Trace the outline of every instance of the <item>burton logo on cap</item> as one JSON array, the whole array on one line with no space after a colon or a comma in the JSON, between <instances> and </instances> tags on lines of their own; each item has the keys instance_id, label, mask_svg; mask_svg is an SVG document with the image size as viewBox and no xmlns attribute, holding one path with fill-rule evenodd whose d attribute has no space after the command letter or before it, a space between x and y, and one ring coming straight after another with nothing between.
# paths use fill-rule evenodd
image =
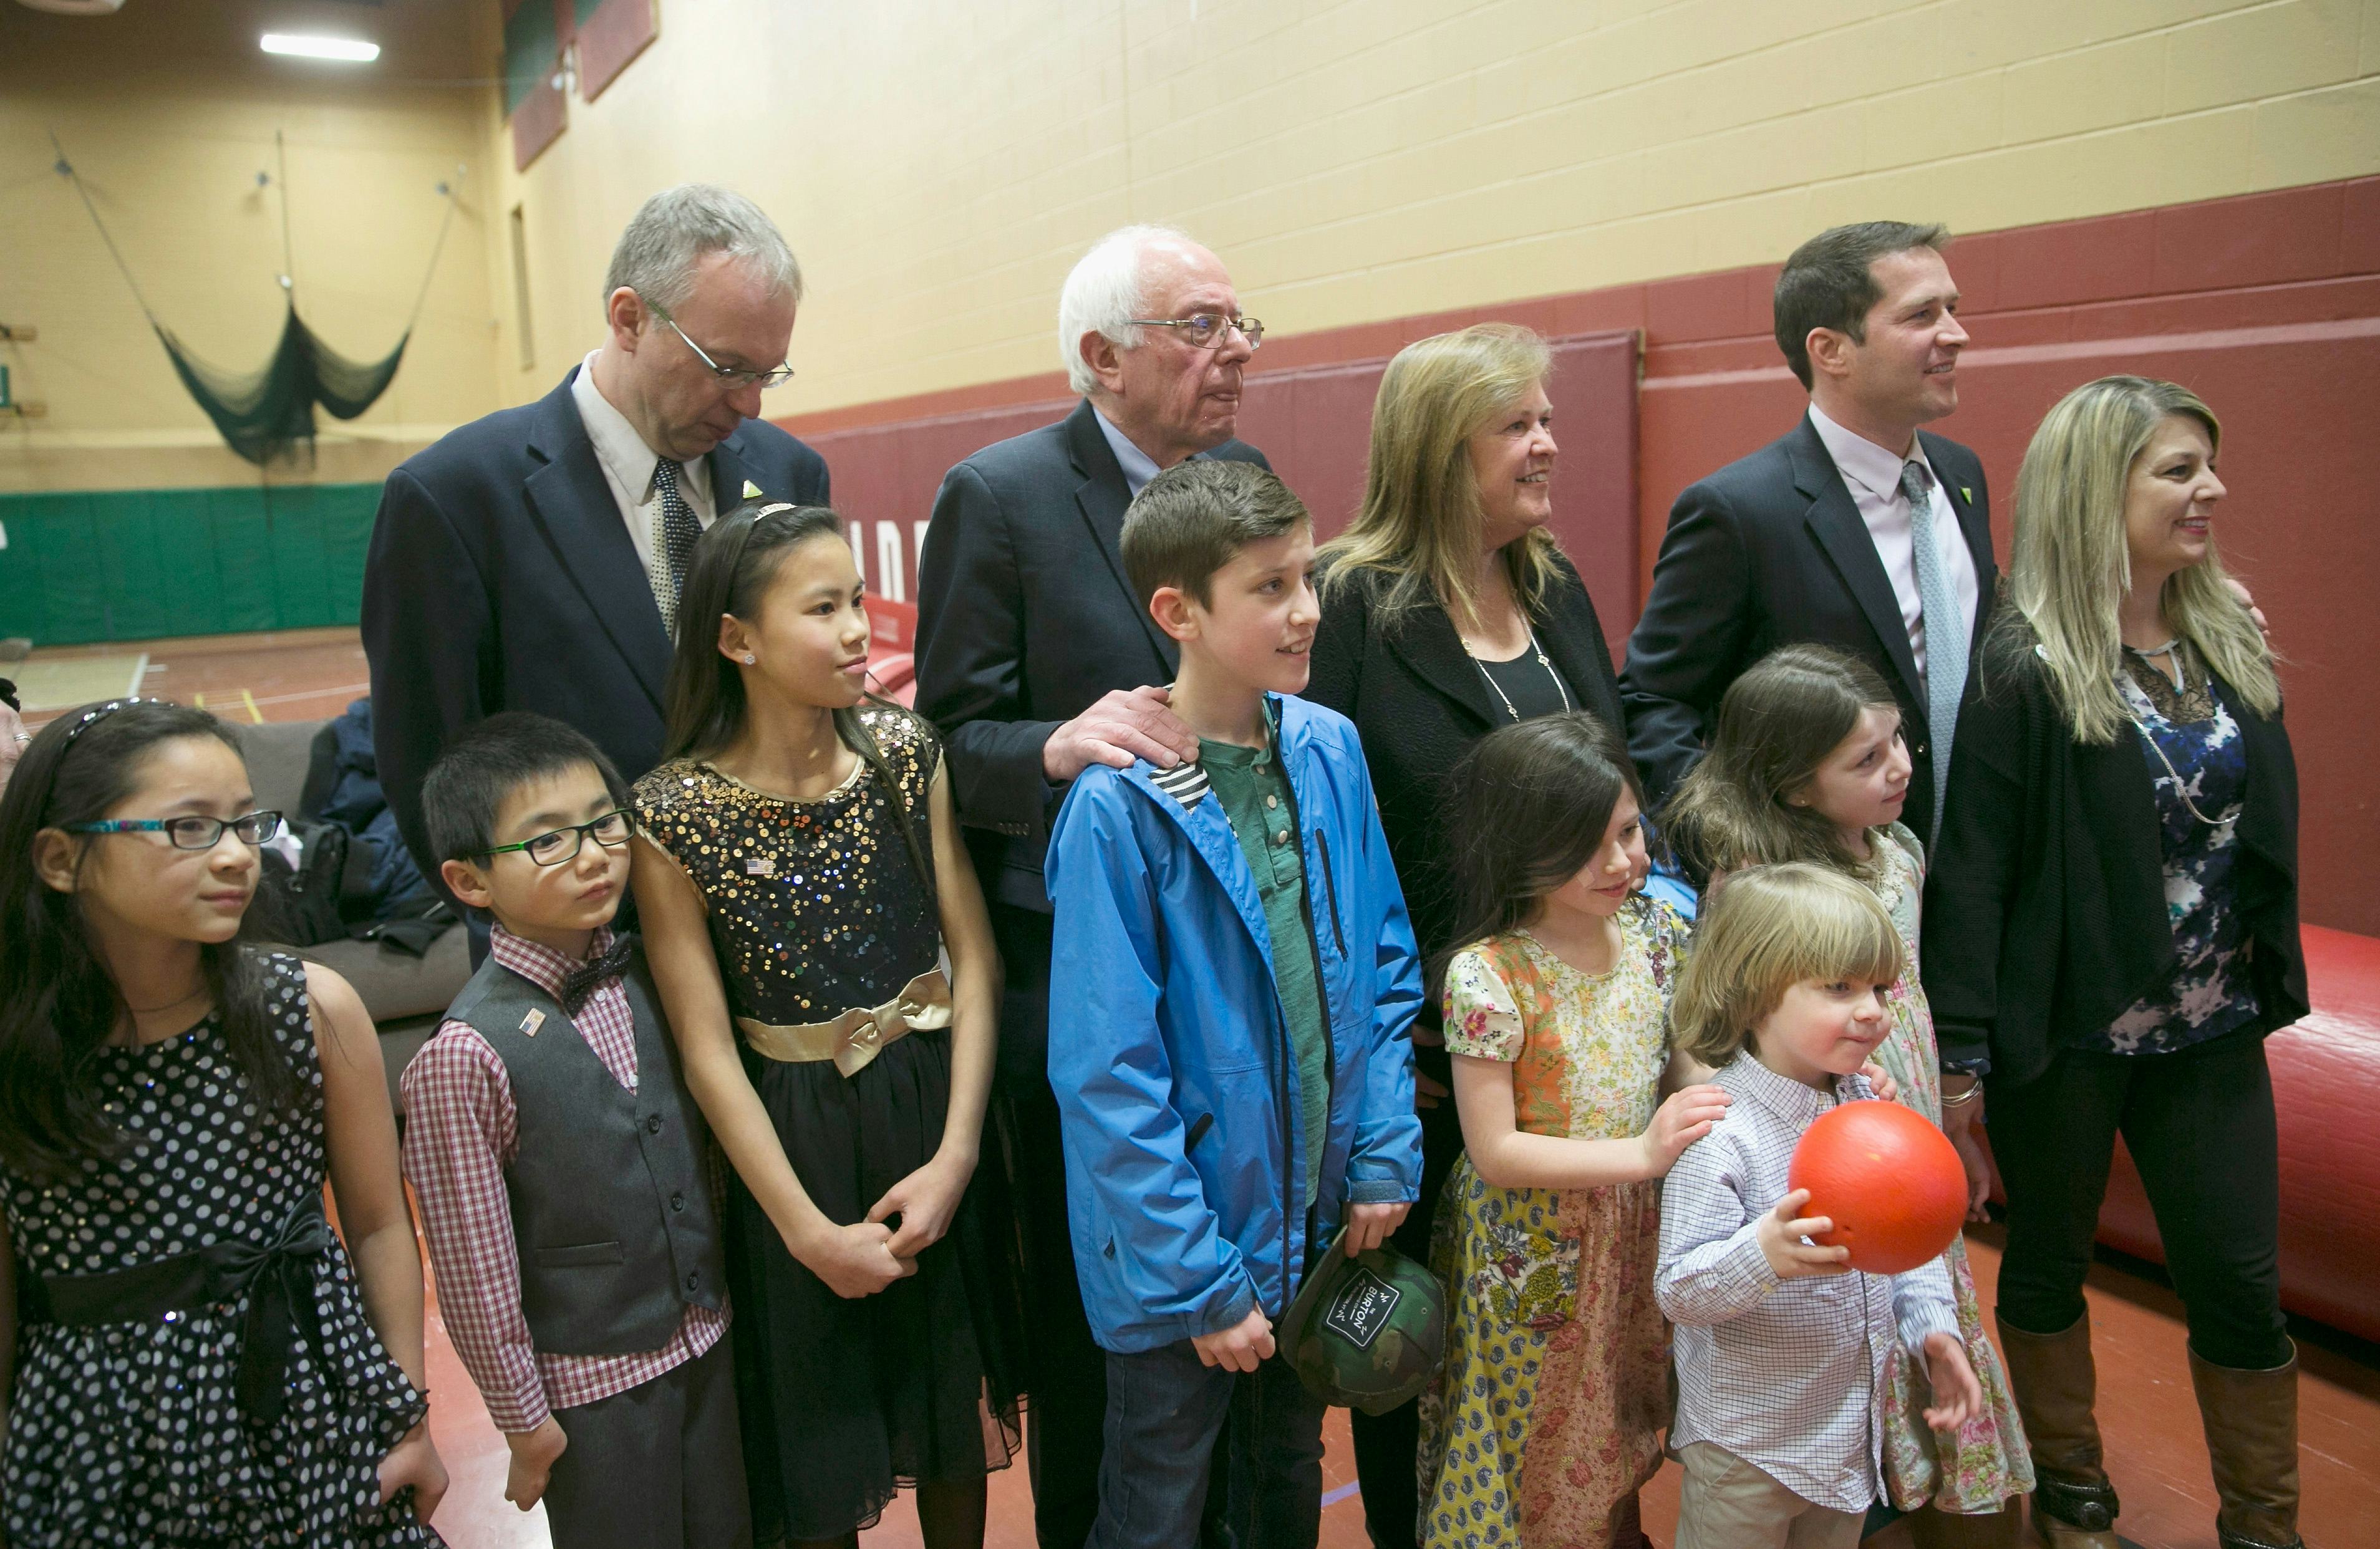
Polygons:
<instances>
[{"instance_id":1,"label":"burton logo on cap","mask_svg":"<svg viewBox=\"0 0 2380 1549\"><path fill-rule=\"evenodd\" d=\"M1324 1315L1324 1325L1350 1341L1357 1349L1368 1349L1388 1322L1404 1293L1359 1265L1347 1273L1344 1282L1335 1292Z\"/></svg>"}]
</instances>

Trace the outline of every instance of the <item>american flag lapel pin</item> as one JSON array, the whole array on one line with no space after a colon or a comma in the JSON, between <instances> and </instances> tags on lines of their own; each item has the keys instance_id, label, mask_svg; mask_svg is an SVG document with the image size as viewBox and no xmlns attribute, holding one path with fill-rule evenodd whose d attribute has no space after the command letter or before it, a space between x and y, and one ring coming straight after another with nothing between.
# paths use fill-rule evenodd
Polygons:
<instances>
[{"instance_id":1,"label":"american flag lapel pin","mask_svg":"<svg viewBox=\"0 0 2380 1549\"><path fill-rule=\"evenodd\" d=\"M519 1025L519 1031L526 1036L534 1037L540 1029L545 1019L545 1014L542 1010L534 1008L527 1012Z\"/></svg>"},{"instance_id":2,"label":"american flag lapel pin","mask_svg":"<svg viewBox=\"0 0 2380 1549\"><path fill-rule=\"evenodd\" d=\"M745 870L747 876L764 878L774 878L775 864L773 856L747 857L745 862Z\"/></svg>"}]
</instances>

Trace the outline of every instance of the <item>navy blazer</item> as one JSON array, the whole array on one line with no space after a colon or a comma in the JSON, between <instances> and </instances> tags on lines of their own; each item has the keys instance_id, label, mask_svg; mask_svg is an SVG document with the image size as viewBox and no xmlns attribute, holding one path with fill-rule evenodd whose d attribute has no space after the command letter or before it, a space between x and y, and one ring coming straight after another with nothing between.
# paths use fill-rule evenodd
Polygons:
<instances>
[{"instance_id":1,"label":"navy blazer","mask_svg":"<svg viewBox=\"0 0 2380 1549\"><path fill-rule=\"evenodd\" d=\"M501 709L535 710L576 727L592 739L630 783L660 761L671 645L645 572L571 393L577 368L542 399L464 425L402 464L386 478L366 563L361 631L370 665L378 775L405 840L427 875L437 875L419 805L427 769L458 731ZM829 502L829 475L821 456L768 422L747 420L706 459L717 510L732 508L747 480L772 499L811 505Z\"/></svg>"},{"instance_id":2,"label":"navy blazer","mask_svg":"<svg viewBox=\"0 0 2380 1549\"><path fill-rule=\"evenodd\" d=\"M1858 508L1807 414L1788 435L1686 489L1673 504L1645 605L1632 635L1620 683L1632 753L1653 805L1665 799L1701 755L1720 698L1740 674L1779 646L1807 642L1833 647L1871 663L1894 689L1913 760L1907 811L1932 814L1934 799L1925 696L1895 592ZM1992 606L1997 580L1985 476L1980 460L1965 446L1920 431L1921 445L1949 492L1978 575L1978 603L1969 639L1976 640Z\"/></svg>"},{"instance_id":3,"label":"navy blazer","mask_svg":"<svg viewBox=\"0 0 2380 1549\"><path fill-rule=\"evenodd\" d=\"M1109 693L1172 681L1178 651L1140 603L1125 575L1119 542L1130 489L1087 398L1062 420L986 447L952 467L940 489L919 561L916 708L932 720L943 737L956 806L988 897L1037 913L1050 912L1042 874L1049 823L1063 790L1046 781L1040 756L1050 732ZM1205 455L1269 466L1257 449L1232 440Z\"/></svg>"}]
</instances>

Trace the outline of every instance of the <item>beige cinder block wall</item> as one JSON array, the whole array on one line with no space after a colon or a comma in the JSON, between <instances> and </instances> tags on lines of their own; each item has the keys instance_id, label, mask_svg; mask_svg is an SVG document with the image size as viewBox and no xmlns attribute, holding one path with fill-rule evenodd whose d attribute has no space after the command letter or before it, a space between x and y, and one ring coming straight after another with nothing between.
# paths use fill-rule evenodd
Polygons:
<instances>
[{"instance_id":1,"label":"beige cinder block wall","mask_svg":"<svg viewBox=\"0 0 2380 1549\"><path fill-rule=\"evenodd\" d=\"M811 291L794 340L797 381L770 396L768 414L788 415L1052 370L1054 290L1087 242L1128 219L1179 222L1226 254L1249 309L1282 333L1778 260L1804 234L1842 220L1892 213L1988 230L2380 172L2380 0L1686 0L1682 3L1407 0L892 0L842 6L761 0L660 0L661 37L594 104L571 101L567 131L524 175L512 173L501 125L491 124L488 273L494 276L499 396L519 402L546 390L600 336L599 282L613 236L644 195L674 180L709 177L752 194L784 225L804 261ZM506 226L518 208L533 332L524 368Z\"/></svg>"},{"instance_id":2,"label":"beige cinder block wall","mask_svg":"<svg viewBox=\"0 0 2380 1549\"><path fill-rule=\"evenodd\" d=\"M273 482L376 479L413 447L497 405L484 230L491 67L468 32L465 0L396 0L369 7L302 0L130 0L117 17L74 19L0 3L0 321L36 325L34 344L0 346L18 397L47 402L42 419L0 418L0 491L255 484L260 472L230 453L179 381L68 181L51 173L55 128L159 318L202 360L226 369L255 369L278 340L284 308L282 203L274 131L285 139L295 277L300 314L329 345L353 359L377 359L394 346L420 290L444 204L434 189L465 164L457 212L404 363L386 395L355 423L323 417L316 466L265 474ZM374 35L385 49L379 64L353 68L269 58L257 48L261 30L293 22Z\"/></svg>"}]
</instances>

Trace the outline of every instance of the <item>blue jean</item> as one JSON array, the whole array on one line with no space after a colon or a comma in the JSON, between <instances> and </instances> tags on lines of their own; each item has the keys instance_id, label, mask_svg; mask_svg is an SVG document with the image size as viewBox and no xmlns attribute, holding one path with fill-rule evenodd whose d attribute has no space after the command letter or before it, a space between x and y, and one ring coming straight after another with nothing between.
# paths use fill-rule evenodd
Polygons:
<instances>
[{"instance_id":1,"label":"blue jean","mask_svg":"<svg viewBox=\"0 0 2380 1549\"><path fill-rule=\"evenodd\" d=\"M1176 1549L1201 1542L1201 1522L1218 1452L1216 1438L1229 1422L1220 1525L1232 1549L1312 1549L1318 1539L1324 1405L1278 1356L1248 1374L1203 1365L1192 1343L1185 1340L1145 1353L1107 1353L1108 1398L1098 1519L1087 1549Z\"/></svg>"}]
</instances>

